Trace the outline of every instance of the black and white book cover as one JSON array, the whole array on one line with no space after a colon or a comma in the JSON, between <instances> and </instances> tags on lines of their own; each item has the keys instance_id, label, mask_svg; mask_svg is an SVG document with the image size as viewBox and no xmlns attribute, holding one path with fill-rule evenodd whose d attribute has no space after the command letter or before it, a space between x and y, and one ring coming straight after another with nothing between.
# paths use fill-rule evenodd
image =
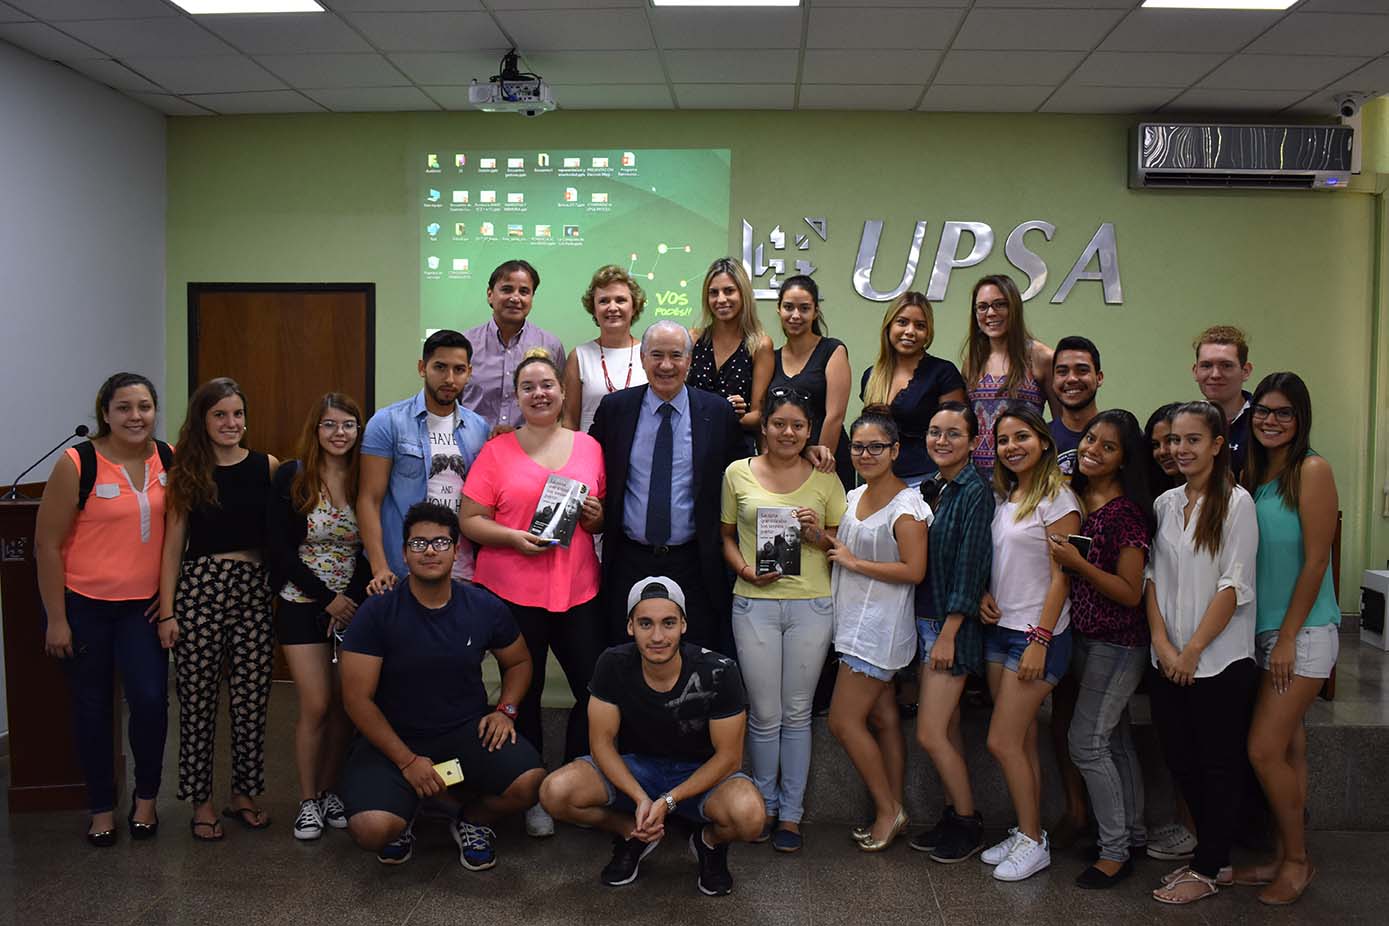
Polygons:
<instances>
[{"instance_id":1,"label":"black and white book cover","mask_svg":"<svg viewBox=\"0 0 1389 926\"><path fill-rule=\"evenodd\" d=\"M776 572L786 576L799 576L801 572L801 548L800 525L794 507L758 507L756 514L756 549L757 553L756 573L760 575Z\"/></svg>"},{"instance_id":2,"label":"black and white book cover","mask_svg":"<svg viewBox=\"0 0 1389 926\"><path fill-rule=\"evenodd\" d=\"M578 525L582 506L588 494L588 488L583 482L556 474L550 474L547 479L530 526L529 532L542 538L556 540L559 546L568 548Z\"/></svg>"}]
</instances>

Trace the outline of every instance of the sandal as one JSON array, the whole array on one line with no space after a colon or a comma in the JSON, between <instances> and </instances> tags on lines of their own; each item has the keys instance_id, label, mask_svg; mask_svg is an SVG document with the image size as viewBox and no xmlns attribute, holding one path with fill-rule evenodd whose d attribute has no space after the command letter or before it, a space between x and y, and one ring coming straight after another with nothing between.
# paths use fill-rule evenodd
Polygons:
<instances>
[{"instance_id":1,"label":"sandal","mask_svg":"<svg viewBox=\"0 0 1389 926\"><path fill-rule=\"evenodd\" d=\"M1296 903L1311 884L1317 873L1317 867L1309 862L1307 868L1307 875L1302 884L1294 887L1292 892L1280 894L1272 893L1275 887L1280 886L1276 880L1269 888L1258 893L1257 898L1260 903L1271 906L1286 906Z\"/></svg>"},{"instance_id":2,"label":"sandal","mask_svg":"<svg viewBox=\"0 0 1389 926\"><path fill-rule=\"evenodd\" d=\"M1226 887L1236 884L1243 884L1244 882L1234 881L1233 870L1231 866L1224 866L1219 871L1215 881L1218 886ZM1169 885L1191 868L1187 865L1176 869L1163 876L1160 880L1163 885Z\"/></svg>"},{"instance_id":3,"label":"sandal","mask_svg":"<svg viewBox=\"0 0 1389 926\"><path fill-rule=\"evenodd\" d=\"M221 841L224 837L224 833L217 829L219 825L219 821L200 821L193 817L190 821L190 829L192 837L195 841L212 842ZM204 836L199 834L199 827L206 827L211 835Z\"/></svg>"},{"instance_id":4,"label":"sandal","mask_svg":"<svg viewBox=\"0 0 1389 926\"><path fill-rule=\"evenodd\" d=\"M1188 867L1179 873L1172 881L1153 891L1152 896L1160 902L1171 905L1187 905L1213 896L1219 892L1216 880L1204 876ZM1200 885L1198 892L1189 896L1183 896L1178 892L1188 885Z\"/></svg>"},{"instance_id":5,"label":"sandal","mask_svg":"<svg viewBox=\"0 0 1389 926\"><path fill-rule=\"evenodd\" d=\"M256 807L236 807L228 806L221 811L224 818L235 820L248 830L259 830L267 828L270 824L270 819L263 809Z\"/></svg>"},{"instance_id":6,"label":"sandal","mask_svg":"<svg viewBox=\"0 0 1389 926\"><path fill-rule=\"evenodd\" d=\"M1264 865L1241 866L1233 872L1233 884L1241 886L1263 886L1272 884L1276 877L1278 865L1275 861ZM1267 875L1265 871L1272 872Z\"/></svg>"}]
</instances>

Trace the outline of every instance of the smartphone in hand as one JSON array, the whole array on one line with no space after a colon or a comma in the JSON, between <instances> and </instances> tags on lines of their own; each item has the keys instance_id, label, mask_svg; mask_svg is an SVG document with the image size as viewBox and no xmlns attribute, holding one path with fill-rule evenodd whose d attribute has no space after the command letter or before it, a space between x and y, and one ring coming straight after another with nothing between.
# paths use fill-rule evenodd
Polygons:
<instances>
[{"instance_id":1,"label":"smartphone in hand","mask_svg":"<svg viewBox=\"0 0 1389 926\"><path fill-rule=\"evenodd\" d=\"M1066 536L1066 541L1078 550L1082 557L1088 559L1088 554L1093 543L1093 538L1082 535L1072 534ZM1079 575L1075 571L1068 569L1063 569L1063 573L1073 576Z\"/></svg>"}]
</instances>

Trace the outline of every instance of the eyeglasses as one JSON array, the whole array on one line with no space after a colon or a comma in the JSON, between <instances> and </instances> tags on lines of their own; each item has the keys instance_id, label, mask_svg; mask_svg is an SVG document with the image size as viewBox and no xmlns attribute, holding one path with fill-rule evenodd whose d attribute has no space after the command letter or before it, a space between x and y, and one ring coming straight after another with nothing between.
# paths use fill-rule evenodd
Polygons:
<instances>
[{"instance_id":1,"label":"eyeglasses","mask_svg":"<svg viewBox=\"0 0 1389 926\"><path fill-rule=\"evenodd\" d=\"M877 457L893 446L893 443L879 442L862 443L858 442L852 442L849 446L851 455L862 455L866 454L872 457Z\"/></svg>"},{"instance_id":2,"label":"eyeglasses","mask_svg":"<svg viewBox=\"0 0 1389 926\"><path fill-rule=\"evenodd\" d=\"M966 433L956 429L943 430L934 426L927 429L927 435L928 439L935 440L943 436L952 441L958 441L966 438Z\"/></svg>"},{"instance_id":3,"label":"eyeglasses","mask_svg":"<svg viewBox=\"0 0 1389 926\"><path fill-rule=\"evenodd\" d=\"M319 422L318 426L319 430L328 433L333 433L340 431L347 433L355 433L358 429L358 422L354 419L339 421L328 420L326 419Z\"/></svg>"},{"instance_id":4,"label":"eyeglasses","mask_svg":"<svg viewBox=\"0 0 1389 926\"><path fill-rule=\"evenodd\" d=\"M455 542L452 538L445 536L429 539L418 537L412 537L406 542L406 546L411 552L422 553L431 548L437 552L446 552L455 546Z\"/></svg>"},{"instance_id":5,"label":"eyeglasses","mask_svg":"<svg viewBox=\"0 0 1389 926\"><path fill-rule=\"evenodd\" d=\"M1000 299L990 302L983 302L977 303L974 307L975 313L981 316L986 314L991 309L996 312L1001 314L1007 312L1010 307L1010 302L1005 299Z\"/></svg>"},{"instance_id":6,"label":"eyeglasses","mask_svg":"<svg viewBox=\"0 0 1389 926\"><path fill-rule=\"evenodd\" d=\"M1294 409L1288 406L1273 408L1260 404L1255 404L1251 410L1251 418L1267 419L1271 415L1279 424L1286 424L1294 422L1297 418Z\"/></svg>"}]
</instances>

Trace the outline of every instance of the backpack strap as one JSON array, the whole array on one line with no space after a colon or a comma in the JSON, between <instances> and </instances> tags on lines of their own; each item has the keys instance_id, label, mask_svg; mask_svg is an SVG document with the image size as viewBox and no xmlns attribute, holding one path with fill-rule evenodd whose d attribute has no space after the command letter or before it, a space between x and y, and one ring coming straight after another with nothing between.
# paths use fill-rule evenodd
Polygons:
<instances>
[{"instance_id":1,"label":"backpack strap","mask_svg":"<svg viewBox=\"0 0 1389 926\"><path fill-rule=\"evenodd\" d=\"M82 511L95 485L97 470L97 462L94 444L90 441L84 441L75 446L78 457L79 482L77 510Z\"/></svg>"}]
</instances>

